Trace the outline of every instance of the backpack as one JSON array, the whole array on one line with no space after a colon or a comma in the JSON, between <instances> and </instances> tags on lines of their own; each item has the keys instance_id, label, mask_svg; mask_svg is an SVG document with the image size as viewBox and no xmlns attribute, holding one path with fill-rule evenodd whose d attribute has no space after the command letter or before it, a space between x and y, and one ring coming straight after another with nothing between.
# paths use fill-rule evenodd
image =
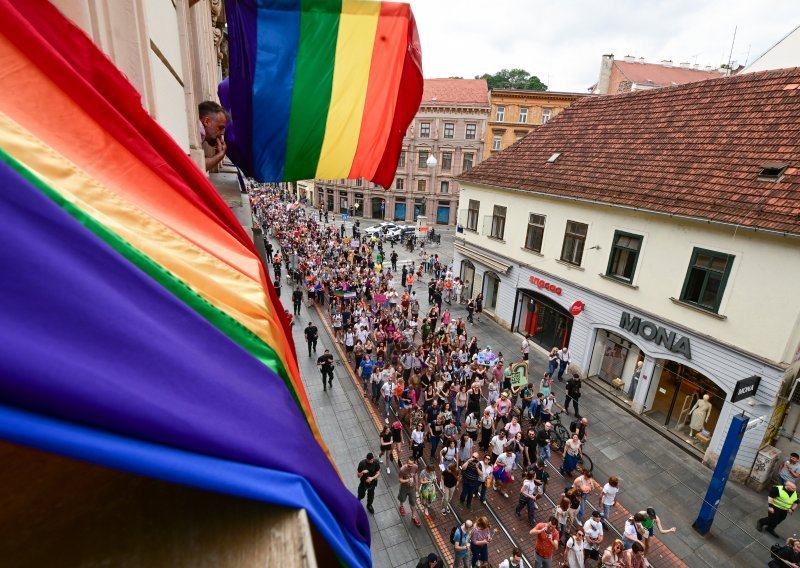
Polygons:
<instances>
[{"instance_id":1,"label":"backpack","mask_svg":"<svg viewBox=\"0 0 800 568\"><path fill-rule=\"evenodd\" d=\"M449 540L451 544L456 544L457 540L456 537L456 533L459 532L460 527L458 526L454 526L451 530Z\"/></svg>"}]
</instances>

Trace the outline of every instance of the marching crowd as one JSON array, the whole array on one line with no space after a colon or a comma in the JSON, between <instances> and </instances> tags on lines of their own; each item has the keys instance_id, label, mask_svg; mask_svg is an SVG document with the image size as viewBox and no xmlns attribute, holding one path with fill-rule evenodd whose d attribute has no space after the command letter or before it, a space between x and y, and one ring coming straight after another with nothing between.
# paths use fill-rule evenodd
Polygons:
<instances>
[{"instance_id":1,"label":"marching crowd","mask_svg":"<svg viewBox=\"0 0 800 568\"><path fill-rule=\"evenodd\" d=\"M580 466L583 442L588 438L588 421L580 416L581 378L571 371L569 349L553 347L549 367L543 377L518 386L513 380L511 357L480 343L467 325L482 312L482 296L463 297L468 285L435 255L399 264L397 252L377 234L363 238L357 228L320 223L321 217L291 205L277 189L260 187L251 194L254 214L264 229L268 262L272 263L276 290L280 290L284 268L294 308L292 316L300 313L301 302L314 303L327 315L336 340L340 343L361 384L364 397L379 405L386 425L379 436L379 455L368 454L358 466L359 494L371 514L375 488L383 469L387 475L397 470L399 513L421 527L421 515L450 514L455 498L470 512L474 498L484 502L490 489L507 498L517 475L523 480L514 512L519 516L525 512L535 544L535 567L549 568L560 546L565 567L580 568L593 564L610 568L645 568L649 540L656 532L669 533L652 507L629 516L620 538L603 547L608 518L615 504L620 482L614 475L603 484ZM569 415L571 405L574 417L568 428L571 437L558 447L563 459L560 469L565 478L574 478L550 516L535 519L548 477L547 467L554 445L553 424L560 412ZM487 563L489 546L494 533L486 516L455 525L450 535L457 567ZM326 349L317 359L325 391L333 386L334 356ZM304 330L309 356L316 356L318 329L310 321ZM597 509L585 516L587 499L594 490L600 494ZM566 395L563 405L556 401L553 383L564 380ZM450 310L453 303L467 304L467 319L455 317ZM521 553L517 550L499 566L521 566ZM528 360L531 343L524 337L517 360ZM402 463L392 463L406 442L412 451ZM414 284L428 283L424 309ZM420 566L437 566L437 558L422 558ZM270 239L280 244L274 250ZM766 518L761 524L772 527Z\"/></svg>"}]
</instances>

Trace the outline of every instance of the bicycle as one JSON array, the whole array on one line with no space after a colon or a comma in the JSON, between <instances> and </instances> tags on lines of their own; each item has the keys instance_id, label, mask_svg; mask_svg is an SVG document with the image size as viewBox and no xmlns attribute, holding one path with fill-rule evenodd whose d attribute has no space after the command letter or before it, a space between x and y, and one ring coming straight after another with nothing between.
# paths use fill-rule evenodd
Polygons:
<instances>
[{"instance_id":1,"label":"bicycle","mask_svg":"<svg viewBox=\"0 0 800 568\"><path fill-rule=\"evenodd\" d=\"M550 420L550 422L553 427L552 436L552 447L558 451L563 452L566 441L571 438L572 434L567 429L561 422L560 413L556 412ZM593 471L593 462L583 449L584 443L582 440L581 445L581 455L578 460L578 467L589 472Z\"/></svg>"}]
</instances>

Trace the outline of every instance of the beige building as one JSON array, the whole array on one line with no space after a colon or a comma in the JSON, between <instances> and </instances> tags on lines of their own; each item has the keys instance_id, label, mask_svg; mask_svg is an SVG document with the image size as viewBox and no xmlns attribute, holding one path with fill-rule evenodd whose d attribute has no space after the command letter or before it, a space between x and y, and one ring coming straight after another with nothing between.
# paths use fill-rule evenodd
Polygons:
<instances>
[{"instance_id":1,"label":"beige building","mask_svg":"<svg viewBox=\"0 0 800 568\"><path fill-rule=\"evenodd\" d=\"M447 225L455 224L460 185L456 177L482 161L490 106L486 80L450 79L426 79L420 108L405 137L394 183L388 191L365 180L316 180L314 184L314 204L330 211L368 218L412 222L419 216L426 216L430 222ZM436 165L427 165L431 155L436 161Z\"/></svg>"},{"instance_id":2,"label":"beige building","mask_svg":"<svg viewBox=\"0 0 800 568\"><path fill-rule=\"evenodd\" d=\"M576 102L560 117L463 176L459 220L466 232L455 243L454 270L471 283L471 294L484 293L484 309L505 327L525 335L544 350L568 345L576 370L712 466L716 461L732 416L745 411L755 424L745 435L735 463L733 478L746 480L761 448L775 442L782 424L790 433L797 429L797 411L784 422L791 395L800 400L800 300L797 293L800 270L800 141L793 133L800 69L744 75L613 97L592 97ZM692 410L701 394L708 394L712 404L700 430L691 431ZM741 121L742 115L759 117L757 121ZM693 117L677 125L678 116Z\"/></svg>"},{"instance_id":3,"label":"beige building","mask_svg":"<svg viewBox=\"0 0 800 568\"><path fill-rule=\"evenodd\" d=\"M582 93L576 93L507 89L494 89L490 92L491 110L488 125L489 136L485 145L484 158L487 158L520 140L530 132L556 116L576 100L589 95Z\"/></svg>"}]
</instances>

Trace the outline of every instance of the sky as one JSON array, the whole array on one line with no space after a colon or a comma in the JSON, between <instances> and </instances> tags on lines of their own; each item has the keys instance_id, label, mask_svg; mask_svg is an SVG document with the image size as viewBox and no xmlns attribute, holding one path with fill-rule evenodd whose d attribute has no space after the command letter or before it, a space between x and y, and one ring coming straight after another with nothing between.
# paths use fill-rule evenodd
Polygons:
<instances>
[{"instance_id":1,"label":"sky","mask_svg":"<svg viewBox=\"0 0 800 568\"><path fill-rule=\"evenodd\" d=\"M468 78L506 68L521 68L538 77L553 91L586 92L597 80L602 55L611 53L618 59L630 54L651 63L672 59L675 65L685 62L716 66L728 61L735 28L736 38L731 59L741 64L752 61L800 24L800 2L793 0L555 0L548 2L532 0L409 0L416 18L422 47L424 77L429 78L458 76Z\"/></svg>"}]
</instances>

